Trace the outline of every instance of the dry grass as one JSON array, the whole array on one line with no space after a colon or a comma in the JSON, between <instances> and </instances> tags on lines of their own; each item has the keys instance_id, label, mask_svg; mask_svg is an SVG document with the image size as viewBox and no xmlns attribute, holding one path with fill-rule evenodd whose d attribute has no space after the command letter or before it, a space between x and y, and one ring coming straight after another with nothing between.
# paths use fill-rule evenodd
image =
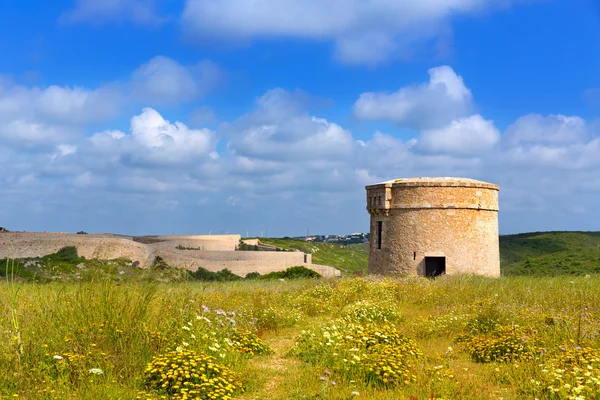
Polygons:
<instances>
[{"instance_id":1,"label":"dry grass","mask_svg":"<svg viewBox=\"0 0 600 400\"><path fill-rule=\"evenodd\" d=\"M244 390L235 392L234 398L247 399L437 399L485 399L562 398L599 399L600 385L595 385L600 369L594 354L600 347L600 277L560 278L511 278L491 279L450 275L434 280L412 278L378 280L363 278L311 281L147 284L98 282L45 284L6 282L0 285L0 387L0 398L53 399L114 399L161 398L160 389L146 386L146 367L154 358L179 348L214 357L224 366L228 366ZM397 359L396 371L413 378L393 383L385 382L368 369L369 363L390 362ZM409 347L374 342L377 330L413 340L422 355L416 358L406 357ZM532 345L525 348L526 358L502 357L493 362L478 362L477 353L516 351L521 340ZM365 336L347 339L350 329ZM557 379L555 368L563 368L565 372ZM518 341L511 341L513 328ZM355 353L360 360L350 363Z\"/></svg>"}]
</instances>

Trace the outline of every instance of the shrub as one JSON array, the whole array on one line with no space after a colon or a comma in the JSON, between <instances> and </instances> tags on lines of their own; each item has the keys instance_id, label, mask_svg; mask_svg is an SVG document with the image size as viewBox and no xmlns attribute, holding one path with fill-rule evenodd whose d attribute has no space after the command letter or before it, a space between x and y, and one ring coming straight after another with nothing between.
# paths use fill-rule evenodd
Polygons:
<instances>
[{"instance_id":1,"label":"shrub","mask_svg":"<svg viewBox=\"0 0 600 400\"><path fill-rule=\"evenodd\" d=\"M158 256L156 256L150 268L156 270L165 270L170 268L170 266L164 261L162 257Z\"/></svg>"},{"instance_id":2,"label":"shrub","mask_svg":"<svg viewBox=\"0 0 600 400\"><path fill-rule=\"evenodd\" d=\"M230 270L226 269L216 272L209 271L204 268L200 267L195 271L189 271L189 275L194 279L202 281L233 281L242 280L243 278L237 275L232 273Z\"/></svg>"},{"instance_id":3,"label":"shrub","mask_svg":"<svg viewBox=\"0 0 600 400\"><path fill-rule=\"evenodd\" d=\"M245 279L250 280L257 279L261 277L260 273L256 272L250 272L252 273L248 273L245 277Z\"/></svg>"},{"instance_id":4,"label":"shrub","mask_svg":"<svg viewBox=\"0 0 600 400\"><path fill-rule=\"evenodd\" d=\"M532 359L536 349L533 344L531 332L527 329L516 326L502 326L490 333L478 335L466 341L467 348L471 356L474 361L483 363L492 362L509 362L526 359Z\"/></svg>"},{"instance_id":5,"label":"shrub","mask_svg":"<svg viewBox=\"0 0 600 400\"><path fill-rule=\"evenodd\" d=\"M282 271L271 272L260 277L260 279L290 279L313 278L321 278L320 274L312 270L302 266L294 266Z\"/></svg>"},{"instance_id":6,"label":"shrub","mask_svg":"<svg viewBox=\"0 0 600 400\"><path fill-rule=\"evenodd\" d=\"M192 351L184 350L180 351L172 351L164 355L154 357L145 370L145 383L148 388L161 394L171 395L173 399L195 398L206 399L230 399L235 392L243 389L243 385L236 379L233 373L228 367L218 364L214 357Z\"/></svg>"},{"instance_id":7,"label":"shrub","mask_svg":"<svg viewBox=\"0 0 600 400\"><path fill-rule=\"evenodd\" d=\"M65 246L57 251L56 253L50 254L42 257L44 260L62 262L74 263L78 263L85 259L78 256L78 249L74 246Z\"/></svg>"}]
</instances>

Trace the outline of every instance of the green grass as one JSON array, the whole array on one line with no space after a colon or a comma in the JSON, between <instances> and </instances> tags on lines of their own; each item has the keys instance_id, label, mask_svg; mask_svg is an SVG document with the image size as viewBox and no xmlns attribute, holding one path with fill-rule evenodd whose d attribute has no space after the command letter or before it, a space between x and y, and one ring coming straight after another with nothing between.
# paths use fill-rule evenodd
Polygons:
<instances>
[{"instance_id":1,"label":"green grass","mask_svg":"<svg viewBox=\"0 0 600 400\"><path fill-rule=\"evenodd\" d=\"M362 275L367 272L369 244L354 244L346 245L334 243L309 242L293 239L260 238L260 242L289 250L298 250L308 254L312 254L313 263L325 265L339 269L345 276Z\"/></svg>"},{"instance_id":2,"label":"green grass","mask_svg":"<svg viewBox=\"0 0 600 400\"><path fill-rule=\"evenodd\" d=\"M501 269L504 275L545 275L584 275L600 272L600 232L539 232L500 236L500 243Z\"/></svg>"},{"instance_id":3,"label":"green grass","mask_svg":"<svg viewBox=\"0 0 600 400\"><path fill-rule=\"evenodd\" d=\"M580 384L579 399L599 398L600 388L587 382L600 377L600 361L594 361L600 349L600 275L589 277L505 277L497 279L466 276L445 276L437 279L411 278L377 280L369 278L275 281L258 280L220 283L188 282L171 283L128 281L25 283L6 281L0 287L0 399L121 399L160 398L162 389L148 376L152 374L164 383L166 378L146 368L151 361L164 371L184 368L198 376L206 373L177 359L177 348L184 349L192 360L207 360L213 357L221 375L244 387L243 391L235 390L233 399L499 399L568 399ZM543 371L561 369L560 377ZM554 395L547 387L558 389ZM402 379L392 378L391 371Z\"/></svg>"}]
</instances>

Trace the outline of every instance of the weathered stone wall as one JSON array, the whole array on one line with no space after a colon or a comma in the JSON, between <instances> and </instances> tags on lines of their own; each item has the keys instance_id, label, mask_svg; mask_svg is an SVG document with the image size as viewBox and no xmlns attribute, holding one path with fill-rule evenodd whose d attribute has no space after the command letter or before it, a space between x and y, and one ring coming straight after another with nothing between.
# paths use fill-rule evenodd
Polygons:
<instances>
[{"instance_id":1,"label":"weathered stone wall","mask_svg":"<svg viewBox=\"0 0 600 400\"><path fill-rule=\"evenodd\" d=\"M155 247L164 247L175 248L179 246L183 247L188 248L200 249L206 251L235 251L239 242L225 241L212 240L190 239L174 239L162 242L150 244Z\"/></svg>"},{"instance_id":2,"label":"weathered stone wall","mask_svg":"<svg viewBox=\"0 0 600 400\"><path fill-rule=\"evenodd\" d=\"M163 244L171 247L175 247L179 246L193 248L201 248L202 250L229 251L233 251L238 247L241 236L239 235L207 235L167 236L157 236L156 239L165 240Z\"/></svg>"},{"instance_id":3,"label":"weathered stone wall","mask_svg":"<svg viewBox=\"0 0 600 400\"><path fill-rule=\"evenodd\" d=\"M301 252L234 251L233 244L239 244L239 235L230 235L222 240L218 240L216 235L206 235L191 237L177 237L171 241L172 236L164 236L160 237L164 242L145 244L114 235L83 235L48 233L0 233L0 258L18 258L39 257L53 253L66 246L76 246L80 255L87 258L111 259L123 257L139 262L141 267L152 264L156 256L160 256L171 266L195 270L200 266L214 272L227 268L237 275L244 276L250 272L266 273L283 270L290 267L301 265L314 270L325 276L340 276L340 271L334 268L312 264L312 255ZM188 247L209 247L204 250L177 250L177 245Z\"/></svg>"},{"instance_id":4,"label":"weathered stone wall","mask_svg":"<svg viewBox=\"0 0 600 400\"><path fill-rule=\"evenodd\" d=\"M38 257L53 253L66 246L76 246L80 255L86 258L112 259L122 257L140 262L141 266L144 266L148 255L146 246L129 240L109 235L79 235L44 233L0 233L0 258L19 258Z\"/></svg>"},{"instance_id":5,"label":"weathered stone wall","mask_svg":"<svg viewBox=\"0 0 600 400\"><path fill-rule=\"evenodd\" d=\"M485 182L442 178L433 178L429 180L404 180L397 182L393 181L367 187L367 208L371 215L370 231L371 235L369 265L369 273L378 274L410 274L425 275L425 257L434 256L442 256L446 258L446 274L469 273L493 276L500 276L498 222L497 216L498 206L498 187ZM377 249L378 233L378 222L382 222L381 248Z\"/></svg>"},{"instance_id":6,"label":"weathered stone wall","mask_svg":"<svg viewBox=\"0 0 600 400\"><path fill-rule=\"evenodd\" d=\"M312 264L310 255L306 255L301 252L255 252L251 251L247 252L241 251L232 252L222 251L174 251L163 249L157 253L170 265L176 265L189 270L194 271L201 267L213 272L219 271L223 269L228 269L235 274L242 276L242 277L251 272L257 272L262 275L270 272L281 271L294 266L303 266L319 273L324 276L340 276L340 271L334 268L326 266Z\"/></svg>"}]
</instances>

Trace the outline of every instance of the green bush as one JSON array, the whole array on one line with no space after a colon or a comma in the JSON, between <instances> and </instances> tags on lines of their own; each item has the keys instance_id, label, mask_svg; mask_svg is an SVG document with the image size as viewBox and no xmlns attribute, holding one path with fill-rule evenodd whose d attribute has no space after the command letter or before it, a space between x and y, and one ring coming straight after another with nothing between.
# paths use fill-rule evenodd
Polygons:
<instances>
[{"instance_id":1,"label":"green bush","mask_svg":"<svg viewBox=\"0 0 600 400\"><path fill-rule=\"evenodd\" d=\"M164 261L162 257L158 256L156 256L150 268L150 269L159 270L165 270L171 267Z\"/></svg>"},{"instance_id":2,"label":"green bush","mask_svg":"<svg viewBox=\"0 0 600 400\"><path fill-rule=\"evenodd\" d=\"M250 280L257 279L261 277L260 273L256 272L250 272L252 273L248 273L245 277L245 279Z\"/></svg>"},{"instance_id":3,"label":"green bush","mask_svg":"<svg viewBox=\"0 0 600 400\"><path fill-rule=\"evenodd\" d=\"M84 257L79 257L77 248L74 246L65 246L57 251L56 253L50 254L42 257L43 260L60 262L64 262L76 264L81 262L86 259L82 258Z\"/></svg>"},{"instance_id":4,"label":"green bush","mask_svg":"<svg viewBox=\"0 0 600 400\"><path fill-rule=\"evenodd\" d=\"M237 275L233 274L230 270L226 269L216 272L209 271L204 268L200 267L195 271L190 271L189 273L191 278L202 281L236 281L244 279Z\"/></svg>"},{"instance_id":5,"label":"green bush","mask_svg":"<svg viewBox=\"0 0 600 400\"><path fill-rule=\"evenodd\" d=\"M260 279L267 279L265 280L274 279L289 279L312 278L319 278L321 275L314 271L302 266L294 266L282 271L271 272L260 277Z\"/></svg>"}]
</instances>

